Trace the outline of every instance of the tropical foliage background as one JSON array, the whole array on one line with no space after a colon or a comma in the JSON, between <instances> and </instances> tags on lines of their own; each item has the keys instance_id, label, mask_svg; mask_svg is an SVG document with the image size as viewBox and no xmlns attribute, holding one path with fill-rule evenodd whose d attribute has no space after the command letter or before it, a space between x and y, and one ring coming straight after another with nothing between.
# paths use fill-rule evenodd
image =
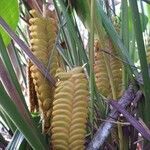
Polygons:
<instances>
[{"instance_id":1,"label":"tropical foliage background","mask_svg":"<svg viewBox=\"0 0 150 150\"><path fill-rule=\"evenodd\" d=\"M88 110L86 118L86 126L82 125L86 133L84 139L82 138L83 143L88 150L105 149L112 150L117 149L124 150L131 149L146 150L150 149L150 87L149 69L150 57L150 1L148 0L88 0L31 0L0 0L0 85L0 123L1 127L0 138L0 149L24 149L55 149L53 141L53 133L47 134L51 128L47 130L43 124L44 117L41 117L44 113L41 107L33 77L35 72L39 72L44 79L42 84L50 86L49 95L56 93L57 94L60 81L69 80L69 77L75 75L76 71L69 71L78 66L83 67L86 77L88 88ZM33 45L35 37L45 38L42 31L45 21L48 17L51 23L47 23L48 33L50 33L48 39L50 43L49 47L51 54L44 57L44 53L37 54L34 50ZM34 29L34 22L41 25L38 29ZM57 69L58 62L64 71L61 75L61 69ZM38 49L44 45L44 40L36 47ZM53 63L55 59L55 54L57 57L57 64ZM42 15L44 16L42 20L36 22ZM39 30L36 34L31 32L35 30ZM48 65L44 65L47 57ZM83 100L81 107L86 103ZM87 94L84 90L85 100ZM51 99L56 99L56 95ZM31 66L34 66L32 71ZM86 80L84 78L81 82ZM66 88L68 90L72 87Z\"/></svg>"}]
</instances>

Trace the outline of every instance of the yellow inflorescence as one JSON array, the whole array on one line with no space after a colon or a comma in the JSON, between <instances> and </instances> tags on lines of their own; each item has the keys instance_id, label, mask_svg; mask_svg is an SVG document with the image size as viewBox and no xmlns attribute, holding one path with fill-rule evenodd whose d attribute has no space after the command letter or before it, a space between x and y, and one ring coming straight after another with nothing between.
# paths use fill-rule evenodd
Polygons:
<instances>
[{"instance_id":1,"label":"yellow inflorescence","mask_svg":"<svg viewBox=\"0 0 150 150\"><path fill-rule=\"evenodd\" d=\"M101 94L107 98L113 98L115 99L120 97L121 96L122 88L122 65L121 61L117 58L115 58L119 56L116 53L115 49L110 40L108 40L107 43L108 51L108 53L104 52L101 48L98 41L95 42L95 63L94 65L95 79L97 87ZM110 69L109 71L111 71L111 79L108 75L108 68L105 66L108 65L110 65ZM114 91L112 91L112 86L111 88L110 80L113 80L113 85ZM104 57L106 55L108 56L105 58ZM106 64L106 60L104 60L107 59L107 64ZM111 96L114 95L115 95L115 97ZM111 92L115 92L114 94Z\"/></svg>"},{"instance_id":2,"label":"yellow inflorescence","mask_svg":"<svg viewBox=\"0 0 150 150\"><path fill-rule=\"evenodd\" d=\"M57 52L54 47L56 38L57 30L57 25L55 20L51 18L47 18L42 16L35 10L31 10L30 12L33 17L29 21L30 25L31 24L29 28L30 32L30 36L31 50L36 57L49 69L50 69L50 73L54 78L56 71L58 67L58 63ZM37 95L38 99L39 107L41 112L43 123L43 131L48 132L50 128L50 124L52 109L53 96L54 92L54 88L44 76L38 69L34 64L30 68L31 74Z\"/></svg>"},{"instance_id":3,"label":"yellow inflorescence","mask_svg":"<svg viewBox=\"0 0 150 150\"><path fill-rule=\"evenodd\" d=\"M68 72L63 72L59 69L57 76L59 80L57 84L57 89L56 87L53 105L52 120L52 145L54 150L82 150L84 149L84 145L86 130L86 126L88 110L88 85L87 80L82 68L78 67Z\"/></svg>"},{"instance_id":4,"label":"yellow inflorescence","mask_svg":"<svg viewBox=\"0 0 150 150\"><path fill-rule=\"evenodd\" d=\"M113 81L115 82L113 82L115 87L116 97L117 98L119 98L121 96L122 92L122 65L121 61L116 58L115 56L119 56L114 52L116 51L113 51L113 56L110 57L110 63L113 77Z\"/></svg>"},{"instance_id":5,"label":"yellow inflorescence","mask_svg":"<svg viewBox=\"0 0 150 150\"><path fill-rule=\"evenodd\" d=\"M39 107L36 93L35 88L33 81L33 78L31 77L31 73L30 69L32 65L33 65L31 61L29 60L28 64L28 68L27 73L28 71L28 85L29 99L29 108L30 112L38 112L39 111Z\"/></svg>"},{"instance_id":6,"label":"yellow inflorescence","mask_svg":"<svg viewBox=\"0 0 150 150\"><path fill-rule=\"evenodd\" d=\"M98 90L106 97L110 94L110 84L108 82L109 80L106 66L104 58L104 53L105 52L101 51L100 46L98 41L96 41L95 44L95 62L94 67L95 75L95 79Z\"/></svg>"}]
</instances>

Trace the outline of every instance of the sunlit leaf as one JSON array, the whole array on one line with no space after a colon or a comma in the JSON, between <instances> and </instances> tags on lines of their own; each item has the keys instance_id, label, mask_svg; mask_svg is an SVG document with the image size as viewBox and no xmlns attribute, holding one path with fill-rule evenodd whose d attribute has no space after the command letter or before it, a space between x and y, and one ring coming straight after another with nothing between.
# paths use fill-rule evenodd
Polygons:
<instances>
[{"instance_id":1,"label":"sunlit leaf","mask_svg":"<svg viewBox=\"0 0 150 150\"><path fill-rule=\"evenodd\" d=\"M146 28L148 22L148 18L145 14L141 13L139 13L141 21L143 17L144 22L140 25L142 25L142 31L144 32ZM128 11L129 23L129 31L131 32L133 30L132 27L132 18L131 9L132 8L128 7Z\"/></svg>"},{"instance_id":2,"label":"sunlit leaf","mask_svg":"<svg viewBox=\"0 0 150 150\"><path fill-rule=\"evenodd\" d=\"M19 10L18 1L16 0L0 0L0 15L8 24L14 31L16 27L19 19ZM2 35L5 45L8 45L10 41L10 39L6 32L1 28L3 27L0 27L0 32Z\"/></svg>"}]
</instances>

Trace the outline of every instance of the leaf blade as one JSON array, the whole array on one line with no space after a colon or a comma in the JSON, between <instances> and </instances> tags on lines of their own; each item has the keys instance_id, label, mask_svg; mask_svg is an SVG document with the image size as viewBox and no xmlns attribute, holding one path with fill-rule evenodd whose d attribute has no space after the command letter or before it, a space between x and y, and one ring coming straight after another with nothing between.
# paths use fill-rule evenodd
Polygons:
<instances>
[{"instance_id":1,"label":"leaf blade","mask_svg":"<svg viewBox=\"0 0 150 150\"><path fill-rule=\"evenodd\" d=\"M19 10L18 1L16 0L1 0L0 3L0 16L4 18L4 19L10 27L14 30L16 29L19 19ZM7 47L8 43L9 45L10 39L6 32L1 28L0 27L0 32L2 35L4 42Z\"/></svg>"}]
</instances>

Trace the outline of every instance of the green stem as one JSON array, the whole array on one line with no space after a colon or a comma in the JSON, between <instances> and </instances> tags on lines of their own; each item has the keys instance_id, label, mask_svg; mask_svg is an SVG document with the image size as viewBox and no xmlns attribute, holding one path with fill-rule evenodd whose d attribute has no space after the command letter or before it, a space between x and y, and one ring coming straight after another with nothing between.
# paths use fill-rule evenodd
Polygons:
<instances>
[{"instance_id":1,"label":"green stem","mask_svg":"<svg viewBox=\"0 0 150 150\"><path fill-rule=\"evenodd\" d=\"M125 45L128 51L129 51L129 26L128 11L128 5L127 0L122 0L121 5L122 10L122 14L121 18L122 16L121 32L123 44ZM123 136L122 126L118 124L118 133L119 137L120 149L122 149L127 150L128 148L129 143L129 139L125 136ZM123 92L126 88L127 89L128 86L129 74L128 75L129 70L127 69L127 65L125 64L123 65L122 66L122 84L123 84L122 88Z\"/></svg>"},{"instance_id":2,"label":"green stem","mask_svg":"<svg viewBox=\"0 0 150 150\"><path fill-rule=\"evenodd\" d=\"M127 0L122 0L122 7L121 5L122 9L122 17L121 15L122 19L121 30L122 36L122 40L128 51L129 51L129 27L128 12L128 7ZM128 80L129 78L127 66L128 65L124 64L122 74L123 72L123 81L122 79L123 83L123 90L127 89L128 85Z\"/></svg>"},{"instance_id":3,"label":"green stem","mask_svg":"<svg viewBox=\"0 0 150 150\"><path fill-rule=\"evenodd\" d=\"M92 126L91 131L91 138L93 135L94 119L94 72L93 74L94 70L93 66L94 62L94 10L95 0L92 0L91 3L91 20L90 35L90 82L89 80L90 84L89 82L90 86L90 91L91 89L90 94L91 94L90 97L91 95L90 99L91 97L90 102L90 106L91 110L90 114L91 128Z\"/></svg>"},{"instance_id":4,"label":"green stem","mask_svg":"<svg viewBox=\"0 0 150 150\"><path fill-rule=\"evenodd\" d=\"M118 124L117 127L118 127L118 131L119 143L119 148L120 150L124 150L124 143L123 138L124 140L123 135L123 133L121 124Z\"/></svg>"}]
</instances>

